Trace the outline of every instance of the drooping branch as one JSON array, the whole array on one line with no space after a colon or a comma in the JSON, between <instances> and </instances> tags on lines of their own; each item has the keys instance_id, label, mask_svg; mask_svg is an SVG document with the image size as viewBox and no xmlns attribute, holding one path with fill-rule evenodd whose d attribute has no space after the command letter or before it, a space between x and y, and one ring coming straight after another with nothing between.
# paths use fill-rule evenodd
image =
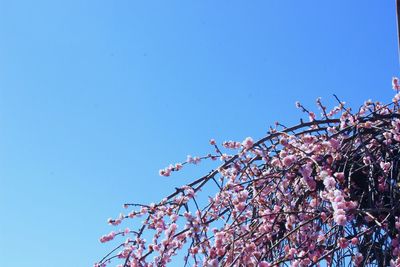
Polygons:
<instances>
[{"instance_id":1,"label":"drooping branch","mask_svg":"<svg viewBox=\"0 0 400 267\"><path fill-rule=\"evenodd\" d=\"M118 235L128 236L125 242L118 246L119 252L109 254L94 266L104 266L112 259L123 258L123 266L166 266L176 254L183 253L185 266L277 266L291 264L295 266L315 265L321 262L335 265L351 261L356 265L370 264L380 266L400 263L400 209L399 170L400 132L399 93L389 105L368 101L354 114L338 99L339 104L328 112L319 98L316 103L321 110L321 119L298 103L298 107L309 116L309 122L302 121L293 127L286 127L279 123L257 142L248 137L242 142L228 141L218 146L215 140L209 141L216 153L200 157L188 157L187 161L170 166L160 171L162 176L169 176L175 171L180 171L188 164L197 164L204 160L221 160L222 164L207 174L179 188L156 204L125 204L126 208L137 208L108 222L116 227L126 220L144 216L144 220L136 232L128 229L110 233L102 237L101 242L111 241ZM204 191L215 190L215 196L203 196Z\"/></svg>"}]
</instances>

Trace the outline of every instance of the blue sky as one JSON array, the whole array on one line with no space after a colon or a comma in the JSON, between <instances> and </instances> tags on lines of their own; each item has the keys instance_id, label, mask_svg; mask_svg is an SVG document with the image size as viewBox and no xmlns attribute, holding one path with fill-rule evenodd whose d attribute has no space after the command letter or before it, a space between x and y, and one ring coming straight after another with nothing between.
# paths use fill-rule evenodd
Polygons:
<instances>
[{"instance_id":1,"label":"blue sky","mask_svg":"<svg viewBox=\"0 0 400 267\"><path fill-rule=\"evenodd\" d=\"M326 103L333 104L333 92L356 108L369 98L386 102L392 98L391 77L399 72L394 1L256 1L137 1L133 0L97 1L86 0L52 1L0 0L0 266L36 266L41 267L90 266L107 252L110 246L99 243L98 238L114 229L106 224L107 217L118 216L124 202L156 202L175 187L209 171L207 164L188 168L181 174L168 178L158 177L158 169L185 159L188 154L201 155L212 151L208 144L210 137L220 142L231 139L242 141L247 135L259 139L276 120L289 125L297 122L302 115L293 105L297 99L312 109L319 95Z\"/></svg>"}]
</instances>

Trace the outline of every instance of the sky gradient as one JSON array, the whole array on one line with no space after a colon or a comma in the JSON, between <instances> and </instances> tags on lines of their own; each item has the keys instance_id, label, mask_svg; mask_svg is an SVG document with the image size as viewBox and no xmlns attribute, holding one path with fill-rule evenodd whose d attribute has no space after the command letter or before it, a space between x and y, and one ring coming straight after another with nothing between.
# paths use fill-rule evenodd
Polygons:
<instances>
[{"instance_id":1,"label":"sky gradient","mask_svg":"<svg viewBox=\"0 0 400 267\"><path fill-rule=\"evenodd\" d=\"M207 164L187 168L180 174L167 178L158 176L158 170L169 164L185 160L187 155L202 155L212 151L207 140L214 138L219 142L231 139L241 141L246 137L261 138L275 121L290 125L298 122L303 115L293 104L298 100L316 112L315 99L319 97L330 106L334 104L333 93L355 108L368 99L389 102L394 94L391 88L391 77L398 74L399 68L394 1L252 1L137 1L133 0L97 1L90 0L48 1L0 0L0 266L32 266L43 267L90 266L106 254L111 246L98 242L100 236L114 229L106 223L107 218L118 216L125 202L155 202L179 186L209 171Z\"/></svg>"}]
</instances>

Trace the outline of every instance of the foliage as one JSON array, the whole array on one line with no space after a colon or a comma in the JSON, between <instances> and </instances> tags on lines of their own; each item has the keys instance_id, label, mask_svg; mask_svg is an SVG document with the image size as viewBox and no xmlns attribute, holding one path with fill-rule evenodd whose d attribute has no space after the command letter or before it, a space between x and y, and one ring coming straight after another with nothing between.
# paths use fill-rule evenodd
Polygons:
<instances>
[{"instance_id":1,"label":"foliage","mask_svg":"<svg viewBox=\"0 0 400 267\"><path fill-rule=\"evenodd\" d=\"M366 101L355 113L337 98L339 104L329 112L318 98L317 103L321 113L321 119L298 102L296 106L309 115L309 120L289 128L277 123L262 140L255 141L248 137L242 142L228 141L219 146L214 139L210 141L216 152L203 157L189 157L185 162L170 166L160 171L161 176L169 176L172 172L181 170L186 164L196 164L206 159L223 161L221 166L189 184L181 187L158 203L149 205L125 204L126 208L135 207L130 213L108 221L113 225L118 225L124 220L141 217L143 221L137 230L114 231L100 238L101 242L109 241L118 236L123 236L127 239L94 266L103 266L119 258L121 266L166 266L174 255L184 253L184 266L305 266L325 264L337 266L350 265L399 266L400 262L400 175L399 168L400 131L399 92L391 103L386 105L378 102ZM201 206L202 188L213 183L218 192ZM398 80L394 77L394 89L399 90Z\"/></svg>"}]
</instances>

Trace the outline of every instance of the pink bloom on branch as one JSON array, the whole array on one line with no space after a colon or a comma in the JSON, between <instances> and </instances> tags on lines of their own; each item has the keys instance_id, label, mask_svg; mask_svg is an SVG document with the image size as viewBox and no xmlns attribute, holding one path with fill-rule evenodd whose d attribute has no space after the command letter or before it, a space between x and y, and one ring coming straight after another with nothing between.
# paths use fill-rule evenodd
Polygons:
<instances>
[{"instance_id":1,"label":"pink bloom on branch","mask_svg":"<svg viewBox=\"0 0 400 267\"><path fill-rule=\"evenodd\" d=\"M176 222L177 221L179 216L175 213L170 216L171 220L171 221Z\"/></svg>"},{"instance_id":2,"label":"pink bloom on branch","mask_svg":"<svg viewBox=\"0 0 400 267\"><path fill-rule=\"evenodd\" d=\"M315 113L313 112L309 112L309 118L310 122L314 121L316 117Z\"/></svg>"},{"instance_id":3,"label":"pink bloom on branch","mask_svg":"<svg viewBox=\"0 0 400 267\"><path fill-rule=\"evenodd\" d=\"M284 166L288 167L294 163L297 159L296 156L292 155L288 155L290 156L287 156L283 158L283 162Z\"/></svg>"},{"instance_id":4,"label":"pink bloom on branch","mask_svg":"<svg viewBox=\"0 0 400 267\"><path fill-rule=\"evenodd\" d=\"M286 146L288 143L288 141L286 137L282 137L279 141L281 145Z\"/></svg>"},{"instance_id":5,"label":"pink bloom on branch","mask_svg":"<svg viewBox=\"0 0 400 267\"><path fill-rule=\"evenodd\" d=\"M261 261L260 263L259 261L258 267L270 267L270 264L269 263L265 261Z\"/></svg>"},{"instance_id":6,"label":"pink bloom on branch","mask_svg":"<svg viewBox=\"0 0 400 267\"><path fill-rule=\"evenodd\" d=\"M159 174L160 176L164 176L166 177L170 176L171 172L171 170L167 168L168 169L163 169L159 170Z\"/></svg>"},{"instance_id":7,"label":"pink bloom on branch","mask_svg":"<svg viewBox=\"0 0 400 267\"><path fill-rule=\"evenodd\" d=\"M339 225L343 226L346 225L347 221L346 216L341 214L338 215L334 217L336 218L334 218L336 223Z\"/></svg>"},{"instance_id":8,"label":"pink bloom on branch","mask_svg":"<svg viewBox=\"0 0 400 267\"><path fill-rule=\"evenodd\" d=\"M355 201L347 201L345 204L346 210L350 210L355 209L358 207L358 203Z\"/></svg>"},{"instance_id":9,"label":"pink bloom on branch","mask_svg":"<svg viewBox=\"0 0 400 267\"><path fill-rule=\"evenodd\" d=\"M108 223L115 226L120 224L122 220L123 219L115 219L115 220L111 218L110 217L107 221Z\"/></svg>"},{"instance_id":10,"label":"pink bloom on branch","mask_svg":"<svg viewBox=\"0 0 400 267\"><path fill-rule=\"evenodd\" d=\"M340 147L340 141L334 138L330 139L329 142L330 144L334 150L338 150Z\"/></svg>"},{"instance_id":11,"label":"pink bloom on branch","mask_svg":"<svg viewBox=\"0 0 400 267\"><path fill-rule=\"evenodd\" d=\"M217 259L213 259L209 261L207 265L207 267L218 267L218 260Z\"/></svg>"},{"instance_id":12,"label":"pink bloom on branch","mask_svg":"<svg viewBox=\"0 0 400 267\"><path fill-rule=\"evenodd\" d=\"M182 169L183 165L179 163L178 162L175 166L175 170L177 171L181 169Z\"/></svg>"},{"instance_id":13,"label":"pink bloom on branch","mask_svg":"<svg viewBox=\"0 0 400 267\"><path fill-rule=\"evenodd\" d=\"M193 163L193 158L190 154L189 156L188 154L186 162L189 163Z\"/></svg>"},{"instance_id":14,"label":"pink bloom on branch","mask_svg":"<svg viewBox=\"0 0 400 267\"><path fill-rule=\"evenodd\" d=\"M316 181L311 177L303 177L303 179L306 183L310 190L313 191L316 189Z\"/></svg>"},{"instance_id":15,"label":"pink bloom on branch","mask_svg":"<svg viewBox=\"0 0 400 267\"><path fill-rule=\"evenodd\" d=\"M142 215L147 213L148 212L148 208L143 206L142 208L141 206L140 212Z\"/></svg>"},{"instance_id":16,"label":"pink bloom on branch","mask_svg":"<svg viewBox=\"0 0 400 267\"><path fill-rule=\"evenodd\" d=\"M384 163L386 162L384 162L382 162L381 161L380 166L386 174L389 170L391 166L391 163L389 162Z\"/></svg>"},{"instance_id":17,"label":"pink bloom on branch","mask_svg":"<svg viewBox=\"0 0 400 267\"><path fill-rule=\"evenodd\" d=\"M159 170L158 173L162 176L166 176L166 177L171 175L171 173L174 169L174 166L170 165L167 168Z\"/></svg>"},{"instance_id":18,"label":"pink bloom on branch","mask_svg":"<svg viewBox=\"0 0 400 267\"><path fill-rule=\"evenodd\" d=\"M371 164L371 160L369 156L364 156L363 159L363 163L366 165L370 165Z\"/></svg>"},{"instance_id":19,"label":"pink bloom on branch","mask_svg":"<svg viewBox=\"0 0 400 267\"><path fill-rule=\"evenodd\" d=\"M271 163L272 166L277 167L281 167L281 163L279 159L277 158L273 158L270 163Z\"/></svg>"},{"instance_id":20,"label":"pink bloom on branch","mask_svg":"<svg viewBox=\"0 0 400 267\"><path fill-rule=\"evenodd\" d=\"M398 77L393 77L392 80L392 88L395 90L400 90L400 86Z\"/></svg>"},{"instance_id":21,"label":"pink bloom on branch","mask_svg":"<svg viewBox=\"0 0 400 267\"><path fill-rule=\"evenodd\" d=\"M312 171L312 166L308 164L300 168L299 172L301 173L303 177L309 177L311 176L313 169Z\"/></svg>"},{"instance_id":22,"label":"pink bloom on branch","mask_svg":"<svg viewBox=\"0 0 400 267\"><path fill-rule=\"evenodd\" d=\"M334 178L330 176L326 176L323 182L323 183L328 191L329 190L330 190L335 188L336 184L336 182Z\"/></svg>"},{"instance_id":23,"label":"pink bloom on branch","mask_svg":"<svg viewBox=\"0 0 400 267\"><path fill-rule=\"evenodd\" d=\"M245 149L249 149L253 146L254 142L252 138L251 137L247 137L242 143L242 145Z\"/></svg>"},{"instance_id":24,"label":"pink bloom on branch","mask_svg":"<svg viewBox=\"0 0 400 267\"><path fill-rule=\"evenodd\" d=\"M361 253L357 253L354 259L354 262L356 266L358 266L362 263L363 259L363 255Z\"/></svg>"},{"instance_id":25,"label":"pink bloom on branch","mask_svg":"<svg viewBox=\"0 0 400 267\"><path fill-rule=\"evenodd\" d=\"M340 238L338 242L339 246L343 249L348 247L348 243L349 244L347 239L345 238Z\"/></svg>"},{"instance_id":26,"label":"pink bloom on branch","mask_svg":"<svg viewBox=\"0 0 400 267\"><path fill-rule=\"evenodd\" d=\"M340 203L338 202L343 202L344 200L343 196L339 195L334 198L334 202Z\"/></svg>"},{"instance_id":27,"label":"pink bloom on branch","mask_svg":"<svg viewBox=\"0 0 400 267\"><path fill-rule=\"evenodd\" d=\"M105 242L109 242L107 241L113 240L116 234L115 232L110 232L109 234L105 235L100 238L100 242L104 243Z\"/></svg>"}]
</instances>

